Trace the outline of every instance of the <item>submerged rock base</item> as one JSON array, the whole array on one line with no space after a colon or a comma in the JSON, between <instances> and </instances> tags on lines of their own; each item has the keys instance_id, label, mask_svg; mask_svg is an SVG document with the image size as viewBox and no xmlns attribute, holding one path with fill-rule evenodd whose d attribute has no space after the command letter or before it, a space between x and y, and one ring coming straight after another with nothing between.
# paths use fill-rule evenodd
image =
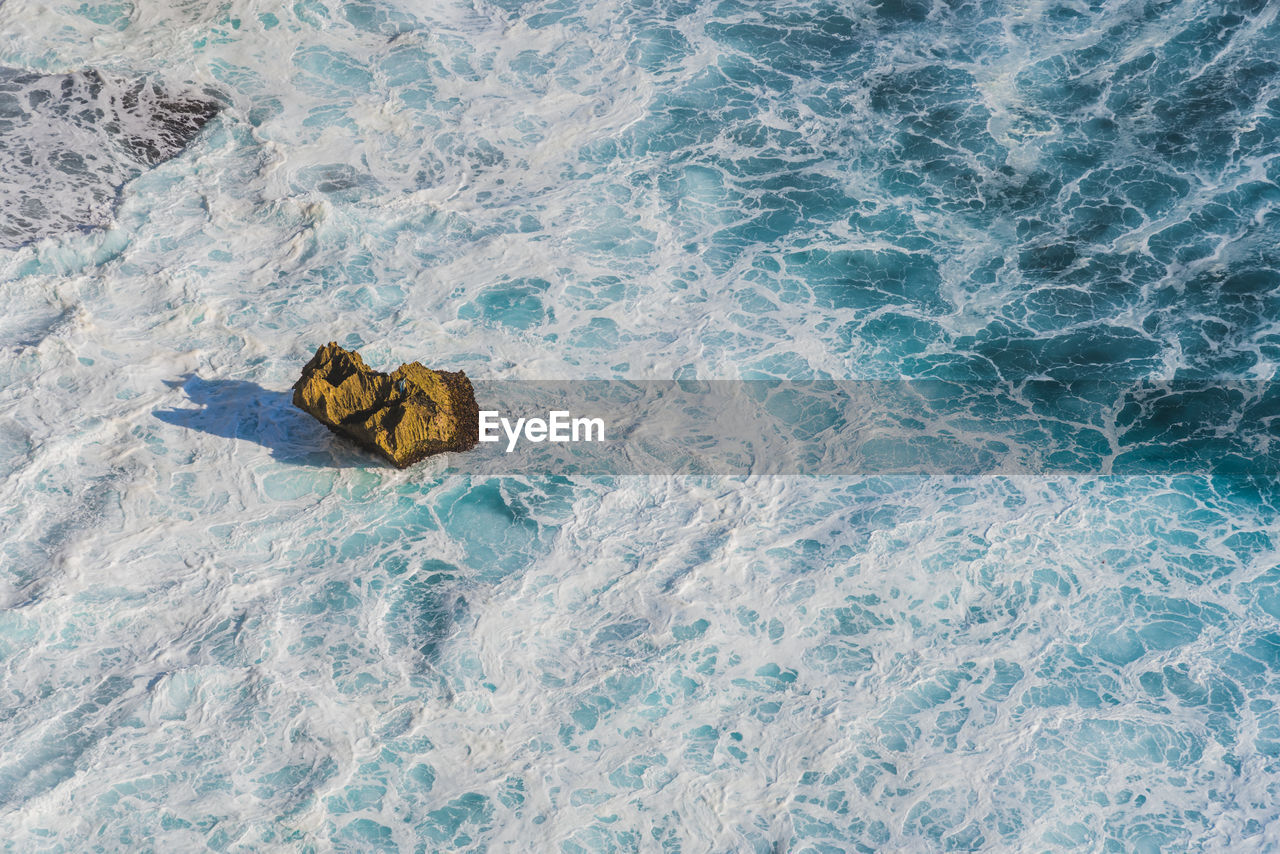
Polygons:
<instances>
[{"instance_id":1,"label":"submerged rock base","mask_svg":"<svg viewBox=\"0 0 1280 854\"><path fill-rule=\"evenodd\" d=\"M416 362L404 364L390 374L374 371L367 367L359 354L332 342L320 348L304 368L301 377L293 387L293 403L341 435L382 456L401 469L429 456L444 452L469 450L478 443L478 408L471 383L463 372L433 371Z\"/></svg>"}]
</instances>

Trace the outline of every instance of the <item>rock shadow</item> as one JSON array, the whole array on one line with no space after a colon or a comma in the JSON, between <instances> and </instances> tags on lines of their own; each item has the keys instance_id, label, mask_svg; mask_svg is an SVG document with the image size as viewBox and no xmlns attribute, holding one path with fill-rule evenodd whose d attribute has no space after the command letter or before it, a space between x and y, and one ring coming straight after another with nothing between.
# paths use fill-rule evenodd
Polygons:
<instances>
[{"instance_id":1,"label":"rock shadow","mask_svg":"<svg viewBox=\"0 0 1280 854\"><path fill-rule=\"evenodd\" d=\"M179 380L165 382L171 388L181 388L196 407L153 410L154 417L169 424L225 438L250 441L269 449L276 460L290 464L323 467L367 467L379 465L374 457L345 442L313 418L292 405L292 392L268 389L254 382L241 380L206 380L194 374L188 374Z\"/></svg>"}]
</instances>

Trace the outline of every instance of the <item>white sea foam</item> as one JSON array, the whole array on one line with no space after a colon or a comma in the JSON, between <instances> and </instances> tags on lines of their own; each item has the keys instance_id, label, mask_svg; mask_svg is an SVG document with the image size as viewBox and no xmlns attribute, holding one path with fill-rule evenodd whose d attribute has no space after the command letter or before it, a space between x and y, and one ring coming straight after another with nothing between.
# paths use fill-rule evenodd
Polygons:
<instances>
[{"instance_id":1,"label":"white sea foam","mask_svg":"<svg viewBox=\"0 0 1280 854\"><path fill-rule=\"evenodd\" d=\"M1033 302L1056 288L1096 296L1099 316L1143 342L1165 340L1147 319L1211 320L1154 286L1115 298L1102 285L1155 264L1185 287L1176 270L1262 256L1275 224L1202 226L1231 245L1188 260L1128 256L1085 282L1040 281L1017 257L1050 244L1031 220L1071 216L1070 189L1038 174L1062 128L1015 69L1102 41L1099 29L1138 10L1104 8L1091 23L1038 5L1001 24L956 17L954 35L870 7L496 3L6 3L0 6L0 63L54 75L90 68L180 91L216 90L229 104L185 151L128 181L110 225L0 252L0 835L16 850L444 850L679 851L1070 849L1264 850L1280 843L1272 797L1280 742L1277 559L1270 499L1213 479L663 478L477 480L440 477L435 463L398 473L343 445L289 405L287 389L316 345L338 339L381 368L413 359L486 378L886 376L933 356L988 366L1003 352L996 316L1039 341L1099 325ZM1140 249L1259 173L1254 159L1194 164L1200 189L1135 215L1130 229L1080 250L1080 264ZM939 107L927 98L951 85L959 93L936 150L908 145ZM1224 349L1268 354L1270 327L1243 319ZM1137 366L1186 367L1192 333ZM5 186L67 210L74 187ZM1006 210L985 227L959 206L969 199ZM1274 38L1267 9L1235 50ZM880 167L901 161L924 188L888 181ZM1172 8L1163 23L1192 27L1202 6ZM812 35L814 20L833 20L827 43Z\"/></svg>"}]
</instances>

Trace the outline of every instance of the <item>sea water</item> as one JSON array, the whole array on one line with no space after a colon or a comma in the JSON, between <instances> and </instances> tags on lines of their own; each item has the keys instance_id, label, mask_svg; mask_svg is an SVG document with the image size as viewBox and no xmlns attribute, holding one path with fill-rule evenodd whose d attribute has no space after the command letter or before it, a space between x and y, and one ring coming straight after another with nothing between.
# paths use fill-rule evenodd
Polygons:
<instances>
[{"instance_id":1,"label":"sea water","mask_svg":"<svg viewBox=\"0 0 1280 854\"><path fill-rule=\"evenodd\" d=\"M1173 471L1148 476L466 477L429 464L399 472L340 442L289 405L288 389L314 348L335 339L383 370L412 359L486 379L940 379L1018 383L1035 377L1223 381L1272 379L1280 352L1280 6L1258 0L666 2L662 0L4 2L0 15L0 191L6 243L0 251L0 836L9 851L294 851L821 852L895 850L1267 851L1280 844L1280 600L1276 494L1269 480ZM48 79L87 71L219 105L219 114L168 159L140 163L109 113L47 113Z\"/></svg>"}]
</instances>

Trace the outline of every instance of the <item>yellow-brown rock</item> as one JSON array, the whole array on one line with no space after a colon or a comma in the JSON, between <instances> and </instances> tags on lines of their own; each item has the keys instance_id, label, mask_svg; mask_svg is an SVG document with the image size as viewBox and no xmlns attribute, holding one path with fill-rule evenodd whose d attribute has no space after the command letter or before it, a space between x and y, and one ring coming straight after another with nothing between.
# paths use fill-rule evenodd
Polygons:
<instances>
[{"instance_id":1,"label":"yellow-brown rock","mask_svg":"<svg viewBox=\"0 0 1280 854\"><path fill-rule=\"evenodd\" d=\"M373 371L366 366L359 354L332 342L318 349L294 386L293 403L336 432L377 453L401 469L435 453L469 450L478 442L478 408L472 387L464 372L433 371L416 362L404 364L390 374Z\"/></svg>"}]
</instances>

